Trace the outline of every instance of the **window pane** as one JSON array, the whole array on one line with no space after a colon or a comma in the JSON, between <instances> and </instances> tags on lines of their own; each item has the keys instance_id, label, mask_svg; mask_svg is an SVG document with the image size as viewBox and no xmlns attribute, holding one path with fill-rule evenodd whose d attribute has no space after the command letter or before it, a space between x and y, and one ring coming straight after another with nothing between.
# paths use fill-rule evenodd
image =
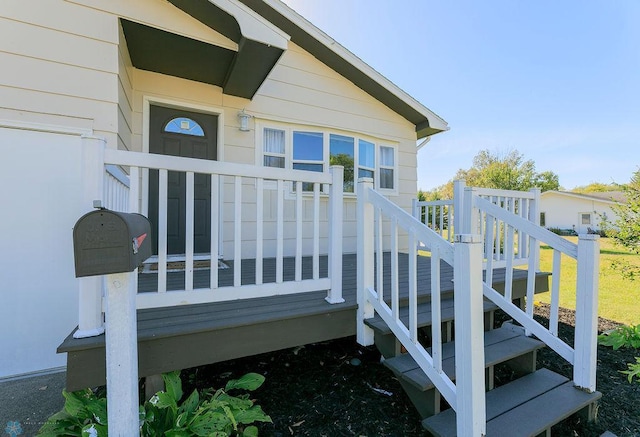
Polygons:
<instances>
[{"instance_id":1,"label":"window pane","mask_svg":"<svg viewBox=\"0 0 640 437\"><path fill-rule=\"evenodd\" d=\"M269 153L285 154L285 131L276 129L264 128L264 152Z\"/></svg>"},{"instance_id":2,"label":"window pane","mask_svg":"<svg viewBox=\"0 0 640 437\"><path fill-rule=\"evenodd\" d=\"M393 189L394 187L394 170L385 168L381 168L383 169L380 169L380 188L385 189Z\"/></svg>"},{"instance_id":3,"label":"window pane","mask_svg":"<svg viewBox=\"0 0 640 437\"><path fill-rule=\"evenodd\" d=\"M323 161L323 133L307 132L293 132L293 160L308 160Z\"/></svg>"},{"instance_id":4,"label":"window pane","mask_svg":"<svg viewBox=\"0 0 640 437\"><path fill-rule=\"evenodd\" d=\"M380 165L383 166L394 166L394 152L393 148L389 147L381 146L380 149Z\"/></svg>"},{"instance_id":5,"label":"window pane","mask_svg":"<svg viewBox=\"0 0 640 437\"><path fill-rule=\"evenodd\" d=\"M321 164L299 163L294 163L293 165L293 169L300 170L310 171L321 172L323 171L323 165Z\"/></svg>"},{"instance_id":6,"label":"window pane","mask_svg":"<svg viewBox=\"0 0 640 437\"><path fill-rule=\"evenodd\" d=\"M330 165L340 165L344 167L344 176L343 180L344 184L343 192L354 192L354 146L355 142L354 138L335 134L330 134Z\"/></svg>"},{"instance_id":7,"label":"window pane","mask_svg":"<svg viewBox=\"0 0 640 437\"><path fill-rule=\"evenodd\" d=\"M191 119L184 117L180 117L170 120L165 126L164 131L167 132L196 136L204 137L205 136L204 132L202 128L198 123Z\"/></svg>"},{"instance_id":8,"label":"window pane","mask_svg":"<svg viewBox=\"0 0 640 437\"><path fill-rule=\"evenodd\" d=\"M546 226L546 214L545 212L541 212L540 215L540 226Z\"/></svg>"},{"instance_id":9,"label":"window pane","mask_svg":"<svg viewBox=\"0 0 640 437\"><path fill-rule=\"evenodd\" d=\"M373 143L359 139L359 165L362 166L373 168L375 167L375 146Z\"/></svg>"},{"instance_id":10,"label":"window pane","mask_svg":"<svg viewBox=\"0 0 640 437\"><path fill-rule=\"evenodd\" d=\"M361 178L365 177L368 178L374 178L374 173L373 171L360 168L358 172L358 177Z\"/></svg>"},{"instance_id":11,"label":"window pane","mask_svg":"<svg viewBox=\"0 0 640 437\"><path fill-rule=\"evenodd\" d=\"M285 166L285 159L284 157L272 156L264 156L264 166L271 167L284 168Z\"/></svg>"},{"instance_id":12,"label":"window pane","mask_svg":"<svg viewBox=\"0 0 640 437\"><path fill-rule=\"evenodd\" d=\"M591 224L591 215L589 214L581 214L581 221L583 225L587 225Z\"/></svg>"}]
</instances>

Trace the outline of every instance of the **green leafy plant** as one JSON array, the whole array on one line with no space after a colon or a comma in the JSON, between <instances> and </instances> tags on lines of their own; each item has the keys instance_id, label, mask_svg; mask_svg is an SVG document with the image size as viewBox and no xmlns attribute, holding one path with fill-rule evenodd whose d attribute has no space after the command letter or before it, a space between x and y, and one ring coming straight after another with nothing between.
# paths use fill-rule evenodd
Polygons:
<instances>
[{"instance_id":1,"label":"green leafy plant","mask_svg":"<svg viewBox=\"0 0 640 437\"><path fill-rule=\"evenodd\" d=\"M614 351L622 347L626 347L640 349L640 325L632 326L627 326L623 325L610 332L598 336L598 340L601 345L613 347Z\"/></svg>"},{"instance_id":2,"label":"green leafy plant","mask_svg":"<svg viewBox=\"0 0 640 437\"><path fill-rule=\"evenodd\" d=\"M224 389L213 390L204 390L201 394L195 389L182 404L178 404L183 395L179 371L162 375L167 389L159 392L146 402L141 412L142 426L142 435L148 436L161 435L170 437L205 436L229 436L234 435L252 437L258 435L258 428L250 424L257 422L271 422L270 417L263 412L260 406L254 404L247 394L232 396L226 392L233 390L252 391L260 387L264 381L264 376L253 373L247 374L237 380L229 380Z\"/></svg>"},{"instance_id":3,"label":"green leafy plant","mask_svg":"<svg viewBox=\"0 0 640 437\"><path fill-rule=\"evenodd\" d=\"M38 435L46 437L65 436L83 436L107 437L107 413L106 398L99 392L95 392L89 389L79 391L71 392L63 391L63 395L65 399L65 404L63 409L49 418L45 425L40 429Z\"/></svg>"},{"instance_id":4,"label":"green leafy plant","mask_svg":"<svg viewBox=\"0 0 640 437\"><path fill-rule=\"evenodd\" d=\"M635 364L631 363L628 364L628 370L624 371L620 371L621 373L629 375L628 376L628 380L630 384L632 382L634 377L636 378L636 382L640 383L640 357L635 357L636 361L636 363Z\"/></svg>"},{"instance_id":5,"label":"green leafy plant","mask_svg":"<svg viewBox=\"0 0 640 437\"><path fill-rule=\"evenodd\" d=\"M227 392L239 390L254 391L264 383L264 376L254 373L249 373L238 379L228 381L224 389L213 390L209 389L198 392L197 388L182 403L183 394L180 371L163 374L165 390L157 393L140 407L141 436L159 436L176 437L199 436L238 436L253 437L258 435L258 428L252 424L256 422L271 422L271 418L263 412L260 406L254 404L248 393L232 396ZM39 431L38 436L51 437L55 436L102 437L108 435L106 394L86 389L70 393L63 390L65 405L62 411L53 415Z\"/></svg>"}]
</instances>

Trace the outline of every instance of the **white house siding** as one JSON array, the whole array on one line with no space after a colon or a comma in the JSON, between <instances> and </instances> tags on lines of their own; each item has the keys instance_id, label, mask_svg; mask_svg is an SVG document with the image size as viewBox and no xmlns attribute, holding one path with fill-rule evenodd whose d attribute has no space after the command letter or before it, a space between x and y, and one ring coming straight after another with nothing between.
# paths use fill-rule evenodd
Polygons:
<instances>
[{"instance_id":1,"label":"white house siding","mask_svg":"<svg viewBox=\"0 0 640 437\"><path fill-rule=\"evenodd\" d=\"M545 214L545 227L549 228L572 229L579 233L586 233L589 228L596 230L601 228L601 219L604 213L610 222L615 222L617 219L617 215L613 208L614 202L592 198L571 193L545 192L541 196L540 212ZM581 223L581 214L588 213L591 215L591 225Z\"/></svg>"}]
</instances>

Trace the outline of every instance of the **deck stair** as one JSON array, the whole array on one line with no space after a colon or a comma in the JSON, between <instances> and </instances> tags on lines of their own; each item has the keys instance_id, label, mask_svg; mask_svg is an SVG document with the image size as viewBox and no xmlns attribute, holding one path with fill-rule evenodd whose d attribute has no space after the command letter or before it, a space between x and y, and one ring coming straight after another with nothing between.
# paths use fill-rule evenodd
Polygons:
<instances>
[{"instance_id":1,"label":"deck stair","mask_svg":"<svg viewBox=\"0 0 640 437\"><path fill-rule=\"evenodd\" d=\"M529 436L550 435L550 427L577 412L584 411L590 415L589 409L602 395L598 392L589 393L576 389L570 380L547 369L541 369L486 393L487 436ZM451 408L438 414L423 420L423 427L435 436L444 437L456 437L456 414Z\"/></svg>"},{"instance_id":2,"label":"deck stair","mask_svg":"<svg viewBox=\"0 0 640 437\"><path fill-rule=\"evenodd\" d=\"M588 393L575 388L569 379L547 369L536 370L536 352L546 346L543 342L525 335L524 328L505 321L501 327L486 331L484 335L485 353L486 385L488 389L486 396L487 436L508 436L513 437L547 435L551 427L577 412L582 412L587 416L591 416L594 403L602 396L599 392ZM436 437L456 436L456 413L451 407L440 411L442 401L433 383L409 354L404 353L384 359L384 363L396 376L423 419L423 427ZM444 343L442 351L443 371L455 381L455 341ZM524 376L494 389L494 367L503 363L513 369L515 374ZM377 344L381 352L390 353L386 335L391 335L380 320L373 318L366 322L377 334ZM421 328L429 328L428 304L419 304ZM485 315L494 311L492 302L485 302ZM449 303L443 300L443 316ZM445 321L452 321L452 316Z\"/></svg>"},{"instance_id":3,"label":"deck stair","mask_svg":"<svg viewBox=\"0 0 640 437\"><path fill-rule=\"evenodd\" d=\"M549 436L553 426L576 413L583 413L587 420L594 420L595 406L601 394L596 391L597 302L599 253L597 238L581 235L577 245L560 238L537 224L539 194L470 188L459 183L449 207L454 209L455 238L439 229L430 229L419 212L411 216L373 190L371 181L362 180L358 186L358 214L363 224L358 231L358 341L364 345L376 344L384 358L384 364L391 369L423 419L422 426L434 436ZM558 336L561 255L577 260L575 339L570 344ZM551 291L551 312L547 323L540 323L534 316L534 303L539 266L539 245L543 243L554 250ZM537 350L547 346L573 366L573 380L547 369L537 369ZM418 297L417 261L425 252L430 253L430 303ZM409 278L398 275L396 254L400 235L406 235L409 243ZM387 275L380 260L385 246L391 247L391 281L382 281ZM522 273L527 276L525 294L516 293L513 280ZM443 268L453 268L453 291L440 280ZM511 320L496 328L493 315L496 306ZM505 267L504 288L499 290L494 286L497 267ZM406 302L399 298L399 283L409 280L409 293ZM443 202L431 205L440 208L440 223L444 222ZM432 224L438 223L435 210L430 216ZM389 222L388 238L384 230Z\"/></svg>"}]
</instances>

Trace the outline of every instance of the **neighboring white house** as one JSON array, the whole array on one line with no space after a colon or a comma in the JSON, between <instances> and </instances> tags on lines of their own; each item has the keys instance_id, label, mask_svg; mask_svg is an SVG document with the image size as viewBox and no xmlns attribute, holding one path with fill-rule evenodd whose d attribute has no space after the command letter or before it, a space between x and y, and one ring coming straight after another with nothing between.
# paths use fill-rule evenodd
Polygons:
<instances>
[{"instance_id":1,"label":"neighboring white house","mask_svg":"<svg viewBox=\"0 0 640 437\"><path fill-rule=\"evenodd\" d=\"M56 355L56 347L77 324L79 285L74 273L71 231L77 219L92 208L85 191L83 152L102 143L109 149L194 157L233 163L328 172L331 155L346 154L354 161L354 171L346 172L344 200L344 252L354 252L356 235L354 177L373 176L376 188L408 212L417 189L416 140L447 130L447 123L278 0L167 0L46 0L35 3L18 0L0 1L0 181L4 188L0 197L0 280L3 302L0 308L0 378L65 366L65 355ZM255 246L255 226L233 231L234 207L228 200L235 194L256 189L245 181L242 186L223 180L220 196L220 252L226 259L238 251L249 254ZM206 198L211 188L204 180L204 198L198 198L199 178L196 174L196 232L203 232L205 243L212 230L197 214L212 209ZM274 205L264 219L264 256L276 253L274 218L278 212ZM151 203L154 175L142 171L141 210L152 217L158 206ZM327 252L327 203L324 197L320 200L320 240L305 240L303 250L307 254L316 243ZM284 253L297 250L289 232L296 226L285 226ZM169 253L184 253L184 249L169 242ZM179 192L173 200L179 206L184 200ZM242 242L233 242L233 233L242 236ZM312 214L305 217L305 227L312 222ZM242 125L241 114L249 116Z\"/></svg>"},{"instance_id":2,"label":"neighboring white house","mask_svg":"<svg viewBox=\"0 0 640 437\"><path fill-rule=\"evenodd\" d=\"M546 191L541 194L540 207L540 225L549 228L557 228L565 230L572 230L578 233L586 233L590 230L600 230L602 221L606 219L607 222L612 223L616 221L618 217L612 206L625 202L624 192L605 192L584 194L560 191Z\"/></svg>"}]
</instances>

